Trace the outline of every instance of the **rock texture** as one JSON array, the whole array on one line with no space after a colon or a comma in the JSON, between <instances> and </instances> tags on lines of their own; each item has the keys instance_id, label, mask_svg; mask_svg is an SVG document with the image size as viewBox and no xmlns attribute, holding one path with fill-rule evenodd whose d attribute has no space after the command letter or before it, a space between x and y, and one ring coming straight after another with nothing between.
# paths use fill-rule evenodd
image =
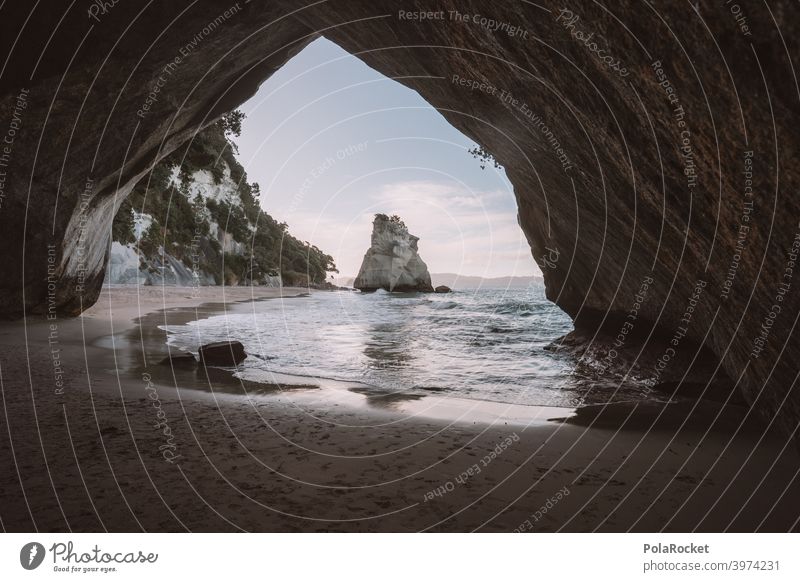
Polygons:
<instances>
[{"instance_id":1,"label":"rock texture","mask_svg":"<svg viewBox=\"0 0 800 582\"><path fill-rule=\"evenodd\" d=\"M184 184L176 167L170 167L169 189L160 192L150 183L151 196L177 197L182 196L192 204L194 213L190 221L174 212L169 220L123 207L120 212L133 212L133 241L112 240L106 271L105 284L171 285L186 286L213 285L233 282L218 272L211 272L208 267L223 254L245 257L251 245L238 240L214 219L207 206L208 202L226 203L240 215L244 214L237 183L232 179L230 170L224 161L216 162L223 167L221 179L217 183L209 170L196 170ZM190 230L193 235L190 245L167 244L168 250L164 245L167 237L160 234L164 228ZM281 277L277 276L259 276L255 281L239 276L236 283L281 287ZM150 228L157 231L158 246L150 250L142 244L142 238L147 239ZM248 235L256 228L248 223ZM161 224L162 219L168 226Z\"/></svg>"},{"instance_id":2,"label":"rock texture","mask_svg":"<svg viewBox=\"0 0 800 582\"><path fill-rule=\"evenodd\" d=\"M251 181L237 157L238 149L233 139L236 131L225 129L239 124L241 112L235 111L196 135L182 155L174 154L159 162L145 180L136 185L117 213L112 226L112 245L106 273L106 283L125 284L200 286L205 285L252 285L281 286L285 280L290 285L324 285L328 271L336 269L332 258L317 247L295 238L287 227L262 210L259 204L260 185Z\"/></svg>"},{"instance_id":3,"label":"rock texture","mask_svg":"<svg viewBox=\"0 0 800 582\"><path fill-rule=\"evenodd\" d=\"M191 368L196 367L197 361L192 353L177 352L163 358L158 364L171 367L182 367Z\"/></svg>"},{"instance_id":4,"label":"rock texture","mask_svg":"<svg viewBox=\"0 0 800 582\"><path fill-rule=\"evenodd\" d=\"M113 240L111 247L105 275L105 283L115 285L174 285L179 286L216 285L217 283L213 275L203 270L193 271L191 266L169 253L165 252L162 246L154 255L143 255L134 243L123 245ZM278 283L267 286L280 286L278 277Z\"/></svg>"},{"instance_id":5,"label":"rock texture","mask_svg":"<svg viewBox=\"0 0 800 582\"><path fill-rule=\"evenodd\" d=\"M234 367L246 359L247 355L241 342L237 341L222 341L203 345L199 349L199 360L202 365L221 366L225 366Z\"/></svg>"},{"instance_id":6,"label":"rock texture","mask_svg":"<svg viewBox=\"0 0 800 582\"><path fill-rule=\"evenodd\" d=\"M370 247L367 251L353 286L362 291L374 291L380 289L398 292L409 292L413 291L432 292L433 288L427 266L418 254L418 242L419 238L410 234L405 224L401 221L379 213L374 219Z\"/></svg>"},{"instance_id":7,"label":"rock texture","mask_svg":"<svg viewBox=\"0 0 800 582\"><path fill-rule=\"evenodd\" d=\"M800 52L800 21L790 0L743 6L746 27L726 3L554 2L426 1L270 2L231 5L213 1L159 3L141 11L136 3L119 3L94 19L64 0L33 11L27 3L6 3L2 9L0 42L7 60L0 79L0 132L4 137L13 125L13 143L4 151L0 239L4 250L0 288L0 311L8 317L54 309L73 314L94 301L102 281L112 217L121 200L160 158L182 145L193 133L252 95L259 83L318 35L324 35L377 70L418 92L456 127L491 152L505 168L517 195L520 224L543 271L548 295L585 330L609 330L614 338L626 322L675 343L675 351L703 344L755 409L793 436L800 420L800 395L796 386L800 345L796 332L800 286L796 273L800 208L797 63ZM653 280L644 302L634 299L647 279ZM437 12L423 21L413 15L423 9Z\"/></svg>"}]
</instances>

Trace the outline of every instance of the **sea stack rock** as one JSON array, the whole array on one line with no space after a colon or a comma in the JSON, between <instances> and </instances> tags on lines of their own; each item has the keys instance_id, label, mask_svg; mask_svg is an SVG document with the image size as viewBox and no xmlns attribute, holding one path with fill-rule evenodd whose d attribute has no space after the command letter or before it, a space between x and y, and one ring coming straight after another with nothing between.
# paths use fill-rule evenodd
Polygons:
<instances>
[{"instance_id":1,"label":"sea stack rock","mask_svg":"<svg viewBox=\"0 0 800 582\"><path fill-rule=\"evenodd\" d=\"M397 215L390 217L384 214L377 214L374 220L370 247L366 253L353 287L363 291L374 291L378 289L399 292L433 292L431 279L427 266L418 255L418 237L411 235L402 220Z\"/></svg>"}]
</instances>

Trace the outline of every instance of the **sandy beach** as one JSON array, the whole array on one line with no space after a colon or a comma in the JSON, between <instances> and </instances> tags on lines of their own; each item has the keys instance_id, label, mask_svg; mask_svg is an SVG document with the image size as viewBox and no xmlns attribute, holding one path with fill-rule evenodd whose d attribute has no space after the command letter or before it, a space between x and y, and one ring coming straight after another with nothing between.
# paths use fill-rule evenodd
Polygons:
<instances>
[{"instance_id":1,"label":"sandy beach","mask_svg":"<svg viewBox=\"0 0 800 582\"><path fill-rule=\"evenodd\" d=\"M799 454L740 408L724 409L706 402L663 406L630 404L577 410L504 407L490 404L453 402L436 395L411 402L380 402L356 391L310 382L308 386L252 386L217 370L184 371L157 364L168 352L160 325L188 321L230 309L247 309L250 300L277 300L282 291L272 288L206 288L106 287L97 303L79 318L51 320L41 317L4 325L0 334L0 370L3 412L0 416L0 525L7 531L669 531L786 531L796 528L800 515ZM305 294L305 289L286 289L283 296Z\"/></svg>"}]
</instances>

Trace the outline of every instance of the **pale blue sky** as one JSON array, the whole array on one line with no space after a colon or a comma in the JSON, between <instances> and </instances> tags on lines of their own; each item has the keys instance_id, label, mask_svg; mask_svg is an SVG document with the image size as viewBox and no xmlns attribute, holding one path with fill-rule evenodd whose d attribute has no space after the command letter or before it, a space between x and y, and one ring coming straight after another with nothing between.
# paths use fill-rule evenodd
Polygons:
<instances>
[{"instance_id":1,"label":"pale blue sky","mask_svg":"<svg viewBox=\"0 0 800 582\"><path fill-rule=\"evenodd\" d=\"M286 221L295 237L307 240L334 256L342 275L355 275L369 244L372 218L375 213L399 214L419 240L420 254L432 272L453 272L465 275L497 276L539 274L516 218L516 204L511 186L504 173L488 166L484 171L466 150L475 144L454 128L414 91L378 73L328 40L320 39L312 43L263 84L257 94L240 108L248 115L236 144L250 180L261 183L263 209L280 221Z\"/></svg>"}]
</instances>

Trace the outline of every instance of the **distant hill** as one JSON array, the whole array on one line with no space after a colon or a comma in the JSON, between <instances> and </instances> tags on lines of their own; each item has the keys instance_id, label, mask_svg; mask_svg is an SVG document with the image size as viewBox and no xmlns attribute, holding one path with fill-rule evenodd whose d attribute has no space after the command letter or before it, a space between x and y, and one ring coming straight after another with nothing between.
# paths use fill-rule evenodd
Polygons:
<instances>
[{"instance_id":1,"label":"distant hill","mask_svg":"<svg viewBox=\"0 0 800 582\"><path fill-rule=\"evenodd\" d=\"M540 283L544 280L539 276L510 276L487 278L475 276L467 276L450 273L431 273L432 283L434 286L445 285L454 289L497 288L524 288L533 283ZM351 287L354 281L354 277L335 277L334 283L340 286Z\"/></svg>"}]
</instances>

